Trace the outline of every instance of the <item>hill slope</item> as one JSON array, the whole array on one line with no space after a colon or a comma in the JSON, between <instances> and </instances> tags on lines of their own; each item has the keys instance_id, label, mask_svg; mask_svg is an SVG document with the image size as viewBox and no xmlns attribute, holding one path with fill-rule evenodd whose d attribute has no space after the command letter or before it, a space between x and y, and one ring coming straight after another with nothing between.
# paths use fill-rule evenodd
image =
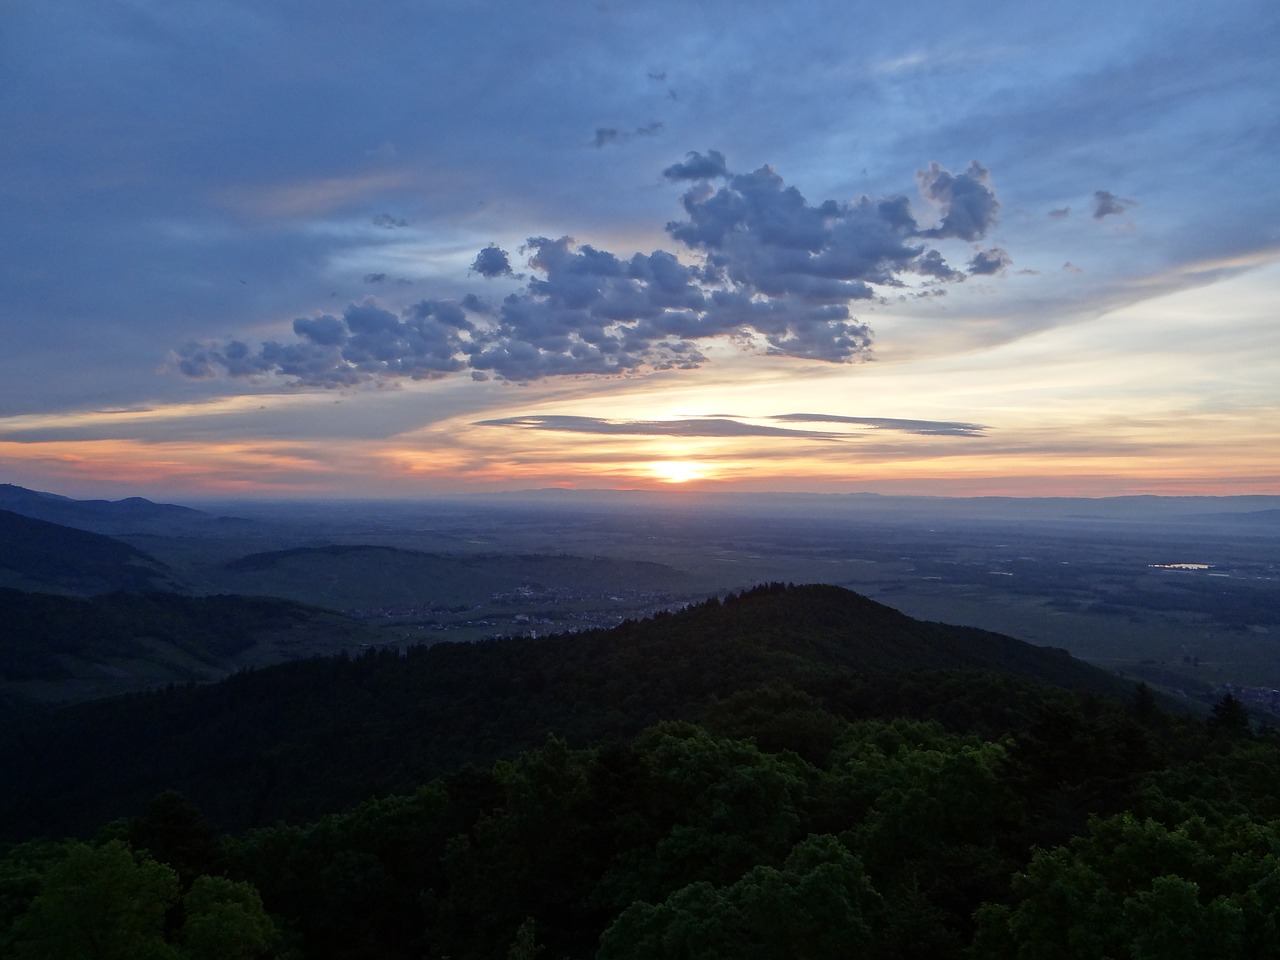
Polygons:
<instances>
[{"instance_id":1,"label":"hill slope","mask_svg":"<svg viewBox=\"0 0 1280 960\"><path fill-rule=\"evenodd\" d=\"M780 585L605 631L465 645L451 644L344 659L293 663L242 674L215 685L86 704L11 724L0 736L0 782L22 785L0 799L0 828L8 837L89 829L109 819L135 813L158 791L176 787L222 825L235 827L317 815L378 794L405 790L467 762L487 763L538 743L551 731L580 744L627 737L659 719L698 719L735 694L781 683L805 692L844 716L870 715L909 695L914 705L947 700L947 682L979 683L975 670L1097 693L1123 693L1129 686L1064 654L984 631L921 622L839 587ZM998 681L989 699L993 723L999 725L1005 681Z\"/></svg>"},{"instance_id":2,"label":"hill slope","mask_svg":"<svg viewBox=\"0 0 1280 960\"><path fill-rule=\"evenodd\" d=\"M163 563L130 545L110 537L0 509L0 587L90 595L122 590L152 590L178 587L177 579Z\"/></svg>"},{"instance_id":3,"label":"hill slope","mask_svg":"<svg viewBox=\"0 0 1280 960\"><path fill-rule=\"evenodd\" d=\"M272 662L307 654L318 641L326 651L370 642L373 637L363 626L340 615L273 598L225 596L193 597L161 592L133 593L118 592L93 598L59 596L0 588L0 693L64 702L136 692L168 683L220 679L249 663Z\"/></svg>"}]
</instances>

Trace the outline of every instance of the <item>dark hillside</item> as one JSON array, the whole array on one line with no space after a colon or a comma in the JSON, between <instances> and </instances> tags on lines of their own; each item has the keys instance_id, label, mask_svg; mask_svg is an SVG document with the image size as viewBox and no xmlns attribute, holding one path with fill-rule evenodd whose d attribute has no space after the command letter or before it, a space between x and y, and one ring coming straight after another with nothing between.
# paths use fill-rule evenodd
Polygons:
<instances>
[{"instance_id":1,"label":"dark hillside","mask_svg":"<svg viewBox=\"0 0 1280 960\"><path fill-rule=\"evenodd\" d=\"M271 652L261 659L279 660L319 631L354 645L371 639L361 626L340 615L273 598L223 596L195 597L159 592L133 593L120 591L97 597L69 597L0 588L0 691L55 701L81 700L146 689L168 682L216 679L228 675L247 662L258 662L259 657L246 657L253 650L268 644Z\"/></svg>"},{"instance_id":2,"label":"dark hillside","mask_svg":"<svg viewBox=\"0 0 1280 960\"><path fill-rule=\"evenodd\" d=\"M125 543L107 536L26 516L7 510L0 510L0 586L88 595L124 590L171 589L178 586L175 576L160 561Z\"/></svg>"},{"instance_id":3,"label":"dark hillside","mask_svg":"<svg viewBox=\"0 0 1280 960\"><path fill-rule=\"evenodd\" d=\"M219 684L91 703L35 717L0 734L0 782L21 785L0 797L0 829L8 836L88 831L110 818L134 814L156 793L173 787L187 794L219 825L236 827L311 817L377 795L406 790L468 762L485 764L540 743L550 731L577 745L624 739L658 720L702 719L743 693L780 684L816 699L845 718L910 711L996 728L1050 695L1041 684L1091 693L1128 693L1128 684L1064 655L984 631L920 622L844 589L824 586L783 588L779 585L600 632L369 653L360 657L298 662L237 675ZM984 690L982 710L947 711L947 702L963 687Z\"/></svg>"}]
</instances>

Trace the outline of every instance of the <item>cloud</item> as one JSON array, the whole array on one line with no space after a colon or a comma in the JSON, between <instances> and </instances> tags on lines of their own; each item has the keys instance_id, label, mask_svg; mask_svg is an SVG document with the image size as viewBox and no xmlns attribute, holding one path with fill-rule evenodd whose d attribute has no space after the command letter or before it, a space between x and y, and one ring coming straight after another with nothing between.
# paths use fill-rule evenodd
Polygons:
<instances>
[{"instance_id":1,"label":"cloud","mask_svg":"<svg viewBox=\"0 0 1280 960\"><path fill-rule=\"evenodd\" d=\"M667 233L687 250L682 258L664 249L624 257L569 238L532 237L520 248L530 270L524 287L495 304L471 294L458 300L426 300L395 313L373 299L349 306L339 317L328 314L294 321L295 344L265 342L256 354L243 344L190 343L174 353L174 367L191 377L207 378L221 370L231 377L285 376L304 386L337 386L402 377L433 378L459 371L518 382L563 375L624 375L645 371L695 368L708 361L702 348L711 340L731 340L744 349L780 356L839 363L864 359L871 350L872 329L851 314L851 303L882 298L884 289L904 288L912 276L940 283L961 282L965 277L924 241L944 238L979 239L993 221L998 205L987 171L975 162L964 173L952 174L934 162L920 177L922 192L941 208L940 225L923 230L913 217L907 196L811 204L767 165L747 174L732 174L721 152L693 153L663 172L667 180L692 181L680 200L688 219L667 223ZM514 273L508 252L492 243L477 253L470 270L484 277L526 280L526 274ZM1009 260L1005 252L993 247L971 260L971 273L997 273ZM369 274L367 282L382 282L386 275Z\"/></svg>"},{"instance_id":2,"label":"cloud","mask_svg":"<svg viewBox=\"0 0 1280 960\"><path fill-rule=\"evenodd\" d=\"M663 177L674 180L698 180L728 177L725 157L720 151L710 150L705 156L695 150L688 153L685 161L671 165L663 170Z\"/></svg>"},{"instance_id":3,"label":"cloud","mask_svg":"<svg viewBox=\"0 0 1280 960\"><path fill-rule=\"evenodd\" d=\"M471 266L471 271L490 278L514 275L512 270L507 252L492 244L480 250Z\"/></svg>"},{"instance_id":4,"label":"cloud","mask_svg":"<svg viewBox=\"0 0 1280 960\"><path fill-rule=\"evenodd\" d=\"M862 432L798 429L748 422L729 415L656 421L638 420L618 420L585 416L551 415L521 415L474 422L476 426L512 427L521 429L606 435L685 437L778 437L823 441L857 439ZM934 436L982 437L987 427L972 423L886 418L869 418L822 414L796 413L772 416L767 419L785 423L822 423L855 426L875 430Z\"/></svg>"},{"instance_id":5,"label":"cloud","mask_svg":"<svg viewBox=\"0 0 1280 960\"><path fill-rule=\"evenodd\" d=\"M917 172L921 193L927 199L937 204L941 210L939 227L922 232L922 236L941 238L953 237L969 241L980 239L992 224L999 207L998 200L989 185L989 172L974 160L963 174L951 174L934 161L926 170Z\"/></svg>"},{"instance_id":6,"label":"cloud","mask_svg":"<svg viewBox=\"0 0 1280 960\"><path fill-rule=\"evenodd\" d=\"M937 250L930 249L923 254L914 261L914 268L916 272L922 275L934 277L941 280L963 280L964 275L950 267Z\"/></svg>"},{"instance_id":7,"label":"cloud","mask_svg":"<svg viewBox=\"0 0 1280 960\"><path fill-rule=\"evenodd\" d=\"M365 283L372 284L382 283L386 280L387 274L382 272L366 274L363 279Z\"/></svg>"},{"instance_id":8,"label":"cloud","mask_svg":"<svg viewBox=\"0 0 1280 960\"><path fill-rule=\"evenodd\" d=\"M1068 217L1071 212L1071 208L1069 207L1051 209L1048 213L1048 217L1056 219L1062 219Z\"/></svg>"},{"instance_id":9,"label":"cloud","mask_svg":"<svg viewBox=\"0 0 1280 960\"><path fill-rule=\"evenodd\" d=\"M655 136L661 133L664 127L664 123L657 121L653 121L631 131L625 131L614 128L597 128L591 145L598 149L610 145L621 145L637 137Z\"/></svg>"},{"instance_id":10,"label":"cloud","mask_svg":"<svg viewBox=\"0 0 1280 960\"><path fill-rule=\"evenodd\" d=\"M372 218L372 224L380 228L389 229L404 228L409 226L408 221L403 219L395 218L385 212Z\"/></svg>"},{"instance_id":11,"label":"cloud","mask_svg":"<svg viewBox=\"0 0 1280 960\"><path fill-rule=\"evenodd\" d=\"M973 423L887 418L868 418L806 413L795 413L775 416L769 418L781 422L810 423L838 423L869 427L878 430L887 430L924 435L941 435L974 437L983 436L987 427Z\"/></svg>"},{"instance_id":12,"label":"cloud","mask_svg":"<svg viewBox=\"0 0 1280 960\"><path fill-rule=\"evenodd\" d=\"M967 264L970 275L995 275L999 274L1012 263L1012 259L1006 251L998 247L994 247L984 250L978 251Z\"/></svg>"},{"instance_id":13,"label":"cloud","mask_svg":"<svg viewBox=\"0 0 1280 960\"><path fill-rule=\"evenodd\" d=\"M640 421L618 420L581 416L547 415L528 415L478 421L473 425L483 426L515 427L524 429L609 435L681 437L716 437L727 438L757 436L782 437L827 441L847 439L847 434L837 432L802 430L747 423L726 417L681 419L662 421Z\"/></svg>"},{"instance_id":14,"label":"cloud","mask_svg":"<svg viewBox=\"0 0 1280 960\"><path fill-rule=\"evenodd\" d=\"M1129 207L1135 205L1134 201L1120 198L1109 191L1103 190L1097 190L1094 194L1092 215L1094 219L1101 220L1108 216L1123 214Z\"/></svg>"}]
</instances>

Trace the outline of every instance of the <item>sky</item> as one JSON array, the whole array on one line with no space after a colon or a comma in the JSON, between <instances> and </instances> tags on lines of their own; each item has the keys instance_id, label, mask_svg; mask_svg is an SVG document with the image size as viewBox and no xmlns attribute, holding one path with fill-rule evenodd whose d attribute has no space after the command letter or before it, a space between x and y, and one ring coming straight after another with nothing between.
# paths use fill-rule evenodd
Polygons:
<instances>
[{"instance_id":1,"label":"sky","mask_svg":"<svg viewBox=\"0 0 1280 960\"><path fill-rule=\"evenodd\" d=\"M1018 3L505 2L293 0L8 0L0 19L0 481L83 498L396 498L546 488L1103 497L1134 494L1280 494L1280 57L1280 6L1271 1Z\"/></svg>"}]
</instances>

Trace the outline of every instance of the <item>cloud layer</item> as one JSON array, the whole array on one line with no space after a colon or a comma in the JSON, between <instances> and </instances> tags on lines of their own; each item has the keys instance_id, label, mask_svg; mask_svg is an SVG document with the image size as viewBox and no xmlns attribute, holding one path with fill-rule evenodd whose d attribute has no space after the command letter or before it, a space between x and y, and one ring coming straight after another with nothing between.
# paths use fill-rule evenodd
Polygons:
<instances>
[{"instance_id":1,"label":"cloud layer","mask_svg":"<svg viewBox=\"0 0 1280 960\"><path fill-rule=\"evenodd\" d=\"M469 370L473 378L529 381L550 376L607 375L701 366L706 343L723 338L760 353L831 362L850 362L868 355L872 340L870 326L854 317L849 306L914 282L931 286L1001 272L1011 259L999 247L974 252L965 270L952 267L930 243L937 240L979 241L994 223L999 206L988 171L976 162L955 174L934 163L917 174L921 197L937 211L934 225L918 224L906 195L812 205L767 165L749 173L733 174L721 152L693 153L662 171L668 180L690 184L680 199L687 219L668 222L666 232L685 249L683 257L665 250L625 257L567 238L531 237L521 249L530 270L525 286L497 302L472 294L457 300L424 300L395 312L373 299L351 304L341 313L295 319L293 343L267 342L256 349L241 341L189 343L174 353L174 367L192 378L282 376L301 386L339 387L399 378L432 379ZM508 252L492 244L476 255L471 271L484 278L527 279L514 272ZM379 226L401 225L379 217Z\"/></svg>"},{"instance_id":2,"label":"cloud layer","mask_svg":"<svg viewBox=\"0 0 1280 960\"><path fill-rule=\"evenodd\" d=\"M476 426L516 427L521 429L606 435L684 437L782 437L813 440L844 440L858 437L858 433L848 431L800 429L753 423L729 416L672 419L659 421L641 420L619 420L582 416L552 415L521 415L475 422ZM773 421L789 423L821 423L868 428L872 430L936 436L981 437L987 428L979 424L943 421L853 417L836 415L796 413L768 417Z\"/></svg>"}]
</instances>

